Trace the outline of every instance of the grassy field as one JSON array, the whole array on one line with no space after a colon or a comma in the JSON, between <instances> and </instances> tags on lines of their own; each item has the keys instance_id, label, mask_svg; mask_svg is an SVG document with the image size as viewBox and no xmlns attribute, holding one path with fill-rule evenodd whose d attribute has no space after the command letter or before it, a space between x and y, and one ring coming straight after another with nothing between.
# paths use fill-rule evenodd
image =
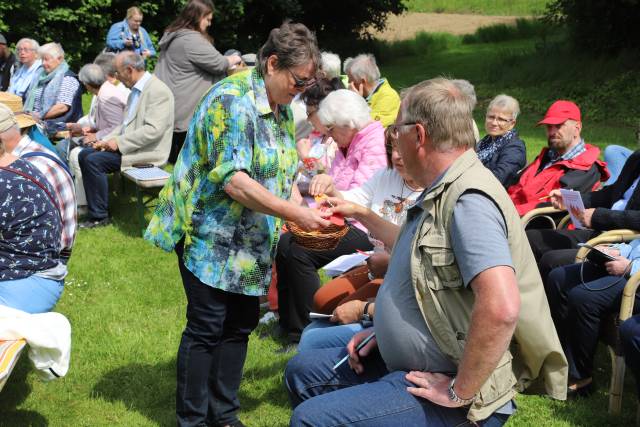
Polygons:
<instances>
[{"instance_id":1,"label":"grassy field","mask_svg":"<svg viewBox=\"0 0 640 427\"><path fill-rule=\"evenodd\" d=\"M73 327L73 347L71 367L67 377L48 383L39 383L25 356L21 360L8 384L0 395L0 426L174 426L174 400L176 351L185 321L185 300L174 255L155 249L141 239L131 187L123 195L117 182L112 185L119 192L112 195L113 224L100 230L80 230L71 263L65 291L56 309L68 317ZM409 47L424 53L411 57L399 53L398 47L387 48L388 57L382 62L383 73L398 89L440 74L470 79L476 85L479 101L475 117L482 131L484 111L489 100L500 91L512 94L521 100L523 114L518 120L518 128L527 143L529 159L545 144L544 129L534 127L550 102L557 97L572 97L583 105L585 138L603 148L609 142L635 146L634 118L639 116L630 102L638 99L631 83L637 76L628 77L622 62L594 60L572 56L561 50L541 50L537 39L468 44L456 37L429 36ZM284 366L291 354L280 354L281 343L270 337L260 339L258 331L252 335L240 396L243 408L240 418L249 426L286 426L291 412L281 379ZM612 426L631 425L636 409L634 385L628 375L622 417L611 417L606 413L609 366L607 354L601 349L597 361L596 380L601 387L595 395L586 400L564 403L533 396L518 396L518 413L509 421L508 426ZM601 103L607 93L612 97L603 109Z\"/></svg>"},{"instance_id":2,"label":"grassy field","mask_svg":"<svg viewBox=\"0 0 640 427\"><path fill-rule=\"evenodd\" d=\"M543 11L550 0L405 0L405 4L410 12L451 13L465 13L489 15L502 15L525 16L540 15Z\"/></svg>"}]
</instances>

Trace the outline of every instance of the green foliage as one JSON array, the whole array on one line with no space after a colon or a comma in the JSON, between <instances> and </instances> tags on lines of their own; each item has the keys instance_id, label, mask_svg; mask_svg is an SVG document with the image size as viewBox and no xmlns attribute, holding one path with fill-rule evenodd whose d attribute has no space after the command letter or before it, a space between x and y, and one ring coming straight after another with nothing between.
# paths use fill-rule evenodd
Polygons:
<instances>
[{"instance_id":1,"label":"green foliage","mask_svg":"<svg viewBox=\"0 0 640 427\"><path fill-rule=\"evenodd\" d=\"M280 25L285 18L304 23L317 34L320 44L327 46L345 45L354 40L367 37L365 30L370 27L383 30L388 13L398 14L405 10L401 0L329 0L322 2L307 0L217 0L211 32L220 51L234 47L244 51L256 51L264 43L270 30ZM63 45L69 61L76 69L83 63L91 61L103 49L107 32L111 24L125 18L127 8L131 6L131 0L25 0L12 2L0 2L0 29L11 43L23 37L31 37L41 42L58 41ZM176 17L186 0L165 0L161 1L139 1L138 5L144 13L143 25L155 42L159 39L167 25Z\"/></svg>"},{"instance_id":2,"label":"green foliage","mask_svg":"<svg viewBox=\"0 0 640 427\"><path fill-rule=\"evenodd\" d=\"M638 0L554 0L549 4L546 14L547 19L552 22L566 24L570 32L573 46L581 50L611 55L625 49L637 49L637 42L640 38L640 4Z\"/></svg>"},{"instance_id":3,"label":"green foliage","mask_svg":"<svg viewBox=\"0 0 640 427\"><path fill-rule=\"evenodd\" d=\"M419 32L413 39L393 41L384 41L376 40L369 43L364 43L360 46L363 51L371 52L380 63L390 62L398 58L421 56L429 56L446 50L456 44L460 43L459 38L445 33L433 33Z\"/></svg>"},{"instance_id":4,"label":"green foliage","mask_svg":"<svg viewBox=\"0 0 640 427\"><path fill-rule=\"evenodd\" d=\"M546 35L549 30L548 24L542 20L534 19L517 18L515 25L499 24L478 28L474 34L463 35L463 43L492 43L510 40L523 39Z\"/></svg>"},{"instance_id":5,"label":"green foliage","mask_svg":"<svg viewBox=\"0 0 640 427\"><path fill-rule=\"evenodd\" d=\"M493 15L505 15L528 16L541 14L549 0L405 0L405 4L410 12L453 13Z\"/></svg>"}]
</instances>

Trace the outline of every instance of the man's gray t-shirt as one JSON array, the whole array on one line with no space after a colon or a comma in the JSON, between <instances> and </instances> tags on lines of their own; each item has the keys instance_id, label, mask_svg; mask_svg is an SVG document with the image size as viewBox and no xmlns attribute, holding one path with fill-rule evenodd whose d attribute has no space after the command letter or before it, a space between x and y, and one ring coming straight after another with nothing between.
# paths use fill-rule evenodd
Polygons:
<instances>
[{"instance_id":1,"label":"man's gray t-shirt","mask_svg":"<svg viewBox=\"0 0 640 427\"><path fill-rule=\"evenodd\" d=\"M423 215L422 202L423 194L407 214L407 225L398 237L384 282L377 295L374 322L377 341L382 357L390 371L400 370L405 371L413 370L450 373L456 372L457 368L450 359L441 352L434 340L419 309L411 279L410 261L412 241ZM461 196L455 206L450 234L453 251L465 285L467 287L476 275L492 267L505 265L513 267L507 239L507 229L501 213L493 201L481 193L468 192Z\"/></svg>"}]
</instances>

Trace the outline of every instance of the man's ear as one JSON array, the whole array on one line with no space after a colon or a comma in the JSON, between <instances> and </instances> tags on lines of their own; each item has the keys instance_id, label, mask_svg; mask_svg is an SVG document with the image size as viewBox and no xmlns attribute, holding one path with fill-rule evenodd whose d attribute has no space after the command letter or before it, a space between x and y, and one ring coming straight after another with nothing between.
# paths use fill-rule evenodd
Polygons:
<instances>
[{"instance_id":1,"label":"man's ear","mask_svg":"<svg viewBox=\"0 0 640 427\"><path fill-rule=\"evenodd\" d=\"M416 128L417 140L416 142L417 146L424 146L426 142L427 137L426 132L424 125L420 123L416 123Z\"/></svg>"}]
</instances>

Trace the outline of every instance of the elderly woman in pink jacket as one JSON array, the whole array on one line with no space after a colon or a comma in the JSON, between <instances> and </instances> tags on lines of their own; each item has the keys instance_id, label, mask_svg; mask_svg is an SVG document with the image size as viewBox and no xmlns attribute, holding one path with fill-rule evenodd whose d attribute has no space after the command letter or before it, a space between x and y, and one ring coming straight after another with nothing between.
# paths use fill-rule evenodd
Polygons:
<instances>
[{"instance_id":1,"label":"elderly woman in pink jacket","mask_svg":"<svg viewBox=\"0 0 640 427\"><path fill-rule=\"evenodd\" d=\"M387 166L387 156L383 126L370 118L370 110L365 100L354 92L342 89L330 93L319 105L318 117L338 146L335 159L328 173L316 175L310 182L309 194L318 195L329 187L344 191L360 186L377 172ZM372 250L372 245L365 230L351 225L349 231L340 241L335 249L322 251L309 250L295 243L290 234L286 232L280 239L277 250L276 263L278 282L278 306L280 327L292 342L298 341L302 331L309 322L309 312L312 306L314 294L320 288L320 281L316 270L341 255L353 253L357 250Z\"/></svg>"}]
</instances>

